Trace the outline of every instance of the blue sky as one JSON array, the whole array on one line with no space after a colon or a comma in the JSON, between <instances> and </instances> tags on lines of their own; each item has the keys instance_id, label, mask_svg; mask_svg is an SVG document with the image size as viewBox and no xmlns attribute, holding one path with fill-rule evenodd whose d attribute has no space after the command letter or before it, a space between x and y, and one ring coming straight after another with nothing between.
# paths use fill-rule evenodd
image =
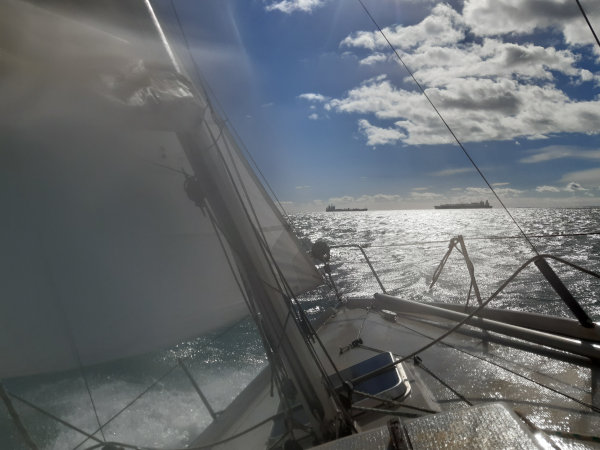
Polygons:
<instances>
[{"instance_id":1,"label":"blue sky","mask_svg":"<svg viewBox=\"0 0 600 450\"><path fill-rule=\"evenodd\" d=\"M330 202L340 207L359 206L374 209L429 208L438 203L486 199L498 204L378 33L357 0L173 0L194 57L211 90L287 210L322 210ZM421 0L364 0L367 7L506 204L510 206L600 206L600 51L574 0L478 0L440 2ZM592 0L580 0L595 27L600 33L600 3ZM167 1L159 7L168 18L170 5Z\"/></svg>"}]
</instances>

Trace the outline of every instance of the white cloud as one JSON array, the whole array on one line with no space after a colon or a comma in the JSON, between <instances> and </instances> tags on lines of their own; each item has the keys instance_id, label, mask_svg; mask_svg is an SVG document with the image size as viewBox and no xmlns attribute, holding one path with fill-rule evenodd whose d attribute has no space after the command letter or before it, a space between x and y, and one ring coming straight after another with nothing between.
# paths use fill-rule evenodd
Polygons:
<instances>
[{"instance_id":1,"label":"white cloud","mask_svg":"<svg viewBox=\"0 0 600 450\"><path fill-rule=\"evenodd\" d=\"M585 170L571 172L567 173L561 177L561 181L570 183L573 182L580 184L596 186L600 186L600 168L594 168Z\"/></svg>"},{"instance_id":2,"label":"white cloud","mask_svg":"<svg viewBox=\"0 0 600 450\"><path fill-rule=\"evenodd\" d=\"M466 0L462 14L447 4L438 4L421 23L407 26L395 25L383 29L390 42L403 53L403 59L426 88L427 93L463 142L474 142L522 139L544 139L558 133L600 133L600 97L588 101L575 99L557 87L556 80L560 78L578 84L594 81L600 85L600 76L580 67L580 57L572 46L562 49L530 43L525 38L515 42L505 42L503 34L526 34L538 29L557 30L564 34L567 43L587 44L589 39L577 38L566 24L576 23L589 34L571 0L532 0ZM449 143L451 137L432 109L416 90L399 87L383 76L364 82L337 98L329 99L321 95L325 110L362 116L359 125L371 115L392 123L379 129L392 131L403 138L385 140L380 144L401 142L411 145ZM339 43L344 50L356 53L360 64L369 65L387 60L388 45L378 31L361 31L350 34ZM600 6L592 15L600 17Z\"/></svg>"},{"instance_id":3,"label":"white cloud","mask_svg":"<svg viewBox=\"0 0 600 450\"><path fill-rule=\"evenodd\" d=\"M393 144L407 137L399 130L394 128L382 128L372 125L365 119L360 119L358 125L360 130L367 138L367 145L373 146L389 144Z\"/></svg>"},{"instance_id":4,"label":"white cloud","mask_svg":"<svg viewBox=\"0 0 600 450\"><path fill-rule=\"evenodd\" d=\"M596 160L600 159L600 150L590 150L574 146L565 146L556 145L528 151L529 156L518 160L523 163L537 163L566 158L570 158Z\"/></svg>"},{"instance_id":5,"label":"white cloud","mask_svg":"<svg viewBox=\"0 0 600 450\"><path fill-rule=\"evenodd\" d=\"M308 116L308 118L311 120L318 120L319 118L318 114L317 113L313 113Z\"/></svg>"},{"instance_id":6,"label":"white cloud","mask_svg":"<svg viewBox=\"0 0 600 450\"><path fill-rule=\"evenodd\" d=\"M536 187L536 191L541 193L544 192L560 192L560 189L553 186L549 186L545 185L544 186L540 186Z\"/></svg>"},{"instance_id":7,"label":"white cloud","mask_svg":"<svg viewBox=\"0 0 600 450\"><path fill-rule=\"evenodd\" d=\"M565 188L565 191L573 192L580 191L584 191L588 190L586 189L578 183L574 182L569 182Z\"/></svg>"},{"instance_id":8,"label":"white cloud","mask_svg":"<svg viewBox=\"0 0 600 450\"><path fill-rule=\"evenodd\" d=\"M583 133L598 133L600 120L600 100L578 102L569 99L567 95L552 85L523 84L510 79L458 78L449 81L443 88L436 87L427 90L430 97L446 117L455 132L463 142L472 142L498 140L510 140L520 136L531 139L541 139L560 132ZM449 134L435 113L418 93L397 88L387 79L370 80L351 90L342 98L329 100L327 109L342 113L371 114L380 119L395 120L394 125L405 135L401 140L408 145L450 143Z\"/></svg>"},{"instance_id":9,"label":"white cloud","mask_svg":"<svg viewBox=\"0 0 600 450\"><path fill-rule=\"evenodd\" d=\"M299 186L294 187L298 190L304 190L309 189L312 187L308 185L302 185L300 186Z\"/></svg>"},{"instance_id":10,"label":"white cloud","mask_svg":"<svg viewBox=\"0 0 600 450\"><path fill-rule=\"evenodd\" d=\"M498 196L502 198L506 198L519 196L525 193L526 191L512 188L498 188L494 190ZM489 188L477 187L468 187L464 189L468 193L482 195L493 195Z\"/></svg>"},{"instance_id":11,"label":"white cloud","mask_svg":"<svg viewBox=\"0 0 600 450\"><path fill-rule=\"evenodd\" d=\"M278 11L289 14L296 11L306 12L310 13L315 9L324 5L327 0L277 0L270 3L266 6L267 11Z\"/></svg>"},{"instance_id":12,"label":"white cloud","mask_svg":"<svg viewBox=\"0 0 600 450\"><path fill-rule=\"evenodd\" d=\"M321 94L315 93L303 93L298 96L298 98L306 100L310 102L324 102L328 100L328 97L325 96Z\"/></svg>"},{"instance_id":13,"label":"white cloud","mask_svg":"<svg viewBox=\"0 0 600 450\"><path fill-rule=\"evenodd\" d=\"M510 184L509 182L499 182L495 183L492 183L492 185L493 187L497 187L506 186Z\"/></svg>"},{"instance_id":14,"label":"white cloud","mask_svg":"<svg viewBox=\"0 0 600 450\"><path fill-rule=\"evenodd\" d=\"M568 44L594 44L594 38L585 24L580 12L572 0L466 0L463 11L464 20L477 35L496 35L508 33L519 34L529 34L536 30L553 29L560 31ZM598 23L600 19L600 9L592 1L584 5L591 23Z\"/></svg>"},{"instance_id":15,"label":"white cloud","mask_svg":"<svg viewBox=\"0 0 600 450\"><path fill-rule=\"evenodd\" d=\"M434 199L441 198L444 197L440 194L429 192L411 192L411 197L417 199Z\"/></svg>"},{"instance_id":16,"label":"white cloud","mask_svg":"<svg viewBox=\"0 0 600 450\"><path fill-rule=\"evenodd\" d=\"M404 27L400 25L393 27L387 27L382 29L394 47L400 49L409 49L419 45L430 43L445 44L452 44L464 38L465 31L461 16L452 8L445 4L439 4L433 8L431 15L418 24ZM388 44L378 31L376 32L359 31L348 36L340 43L340 47L358 47L370 50L383 49L389 49Z\"/></svg>"},{"instance_id":17,"label":"white cloud","mask_svg":"<svg viewBox=\"0 0 600 450\"><path fill-rule=\"evenodd\" d=\"M382 53L374 53L374 54L368 56L368 57L364 58L359 61L359 64L364 65L371 65L388 60L388 56Z\"/></svg>"}]
</instances>

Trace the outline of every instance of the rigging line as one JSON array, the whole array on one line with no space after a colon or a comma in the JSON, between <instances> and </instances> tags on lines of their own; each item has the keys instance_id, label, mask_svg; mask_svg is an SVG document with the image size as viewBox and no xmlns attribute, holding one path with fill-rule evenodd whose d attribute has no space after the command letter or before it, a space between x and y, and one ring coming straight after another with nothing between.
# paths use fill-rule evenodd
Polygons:
<instances>
[{"instance_id":1,"label":"rigging line","mask_svg":"<svg viewBox=\"0 0 600 450\"><path fill-rule=\"evenodd\" d=\"M227 140L224 140L224 144L231 163L236 173L238 181L245 196L248 205L244 204L244 200L234 177L225 160L224 156L221 152L217 152L221 159L247 218L248 222L256 237L262 252L268 262L268 266L272 276L277 286L272 286L267 281L263 280L265 284L281 294L286 299L294 295L286 281L272 253L263 230L260 226L260 222L253 204L251 200L236 163L233 157L233 151ZM300 326L302 319L294 309L289 299L286 303L288 307L285 324L286 325L290 316L293 316L296 323ZM307 339L303 336L306 344L309 345ZM249 213L251 212L254 219L254 223ZM208 132L213 135L209 128ZM284 283L282 286L282 279Z\"/></svg>"},{"instance_id":2,"label":"rigging line","mask_svg":"<svg viewBox=\"0 0 600 450\"><path fill-rule=\"evenodd\" d=\"M205 199L206 210L214 230L230 271L246 305L254 317L256 317L256 312L251 305L250 301L239 277L239 274L235 272L234 266L221 235L223 231L219 225L215 216L212 210Z\"/></svg>"},{"instance_id":3,"label":"rigging line","mask_svg":"<svg viewBox=\"0 0 600 450\"><path fill-rule=\"evenodd\" d=\"M224 155L217 149L217 154L223 163L224 168L231 182L235 193L246 216L248 222L256 236L259 247L269 263L268 265L272 275L279 286L276 290L286 297L282 290L283 289L273 269L273 264L279 270L279 268L266 242L266 237L262 233L258 231L250 216L247 205L245 205L235 179L229 167L227 166ZM240 184L246 195L247 200L255 217L255 220L258 221L255 210L243 183L236 165L231 154L231 149L226 140L225 144L237 173ZM320 363L306 336L301 333L311 355L320 371L325 375L324 370L319 367ZM288 306L288 314L286 317L286 325L288 317L293 317L296 322L300 321L295 314L294 308L290 302L285 302ZM263 338L263 344L268 343L264 329L259 325L260 334ZM276 367L277 370L284 370L279 358L276 359L278 363ZM204 124L209 135L214 139L212 131L205 122ZM278 382L278 391L282 391ZM226 240L228 234L224 233ZM274 358L277 353L273 353ZM275 359L270 358L273 362ZM261 323L259 320L257 323ZM287 339L287 336L283 336ZM283 398L286 396L280 396Z\"/></svg>"},{"instance_id":4,"label":"rigging line","mask_svg":"<svg viewBox=\"0 0 600 450\"><path fill-rule=\"evenodd\" d=\"M463 395L438 376L423 364L421 359L417 356L413 357L414 365L419 367L427 373L445 387L453 393L457 398L465 403L469 406L473 406L473 403L470 401ZM369 346L361 344L360 343L359 347L376 353L387 353L387 351ZM361 395L371 398L377 399L377 397L358 391L354 391ZM420 334L425 337L431 339L430 337L418 332L411 330L418 334ZM426 411L432 413L436 413L436 411L420 409L422 411ZM402 357L394 352L393 355L397 357ZM407 406L402 404L399 402L395 402L400 404L397 406ZM405 327L409 329L411 328Z\"/></svg>"},{"instance_id":5,"label":"rigging line","mask_svg":"<svg viewBox=\"0 0 600 450\"><path fill-rule=\"evenodd\" d=\"M178 13L173 0L171 0L170 4L185 44L188 56L192 63L195 72L208 99L209 97L208 93L224 118L229 124L237 140L259 174L286 218L289 218L289 216L272 187L258 165L233 124L229 119L218 99L211 87L209 83L207 83L196 61L192 55L188 39L183 27Z\"/></svg>"},{"instance_id":6,"label":"rigging line","mask_svg":"<svg viewBox=\"0 0 600 450\"><path fill-rule=\"evenodd\" d=\"M75 426L55 415L28 401L21 397L13 393L7 391L10 396L18 400L33 409L51 418L65 426L79 433L84 435L100 444L104 445L106 441L103 441ZM126 446L129 448L138 448L133 446Z\"/></svg>"},{"instance_id":7,"label":"rigging line","mask_svg":"<svg viewBox=\"0 0 600 450\"><path fill-rule=\"evenodd\" d=\"M414 357L415 365L419 367L432 377L449 390L458 398L469 406L473 406L473 403L466 398L466 397L451 386L428 368L423 364L421 358Z\"/></svg>"},{"instance_id":8,"label":"rigging line","mask_svg":"<svg viewBox=\"0 0 600 450\"><path fill-rule=\"evenodd\" d=\"M197 73L197 77L198 75L201 81L203 78L195 60L191 57L191 53L188 41L184 31L176 9L174 5L173 0L171 0L171 5L172 7L181 32L184 38L185 44L189 55L192 60L195 69ZM310 343L306 338L306 337L303 332L302 334L304 337L310 352L313 354L313 358L317 364L317 365L324 376L326 376L324 369L321 365L320 361ZM263 252L267 252L271 257L274 262L274 259L270 251L270 250L266 244L266 239L263 233L264 244L266 248L263 248ZM254 232L257 233L257 231L254 225L250 219L247 209L245 205L242 206L244 206L244 210L252 226L253 229L254 227ZM275 198L279 204L281 209L285 214L285 210L279 201L277 197L273 191L273 194ZM232 174L230 173L229 169L225 164L225 167L231 179L233 180ZM234 187L236 191L238 191L238 196L241 201L241 197L238 190L234 182ZM281 276L281 272L277 264L276 263L275 266L280 274ZM252 208L252 204L250 201L250 205L254 214L255 216L256 214L253 207ZM264 176L261 172L259 168L257 166L257 169L264 179ZM279 280L275 275L275 279L278 284L279 284ZM228 144L227 143L225 139L225 141L229 151L231 151ZM267 182L265 178L265 182L270 189L270 187L268 181ZM223 159L223 156L220 151L218 153ZM271 271L273 271L273 267L269 264ZM254 161L251 155L249 155L250 159ZM245 191L245 187L242 182L242 186ZM286 286L289 290L289 284L288 286L286 281ZM212 131L208 130L211 135L212 135ZM234 166L236 169L237 172L237 167L234 163ZM291 308L291 304L287 307ZM203 84L208 85L208 82ZM217 101L217 106L218 104L218 99ZM227 117L225 114L223 116ZM239 178L239 174L238 172L238 176ZM246 195L248 195L247 193L246 191ZM244 147L243 144L242 147ZM260 238L259 241L260 243Z\"/></svg>"},{"instance_id":9,"label":"rigging line","mask_svg":"<svg viewBox=\"0 0 600 450\"><path fill-rule=\"evenodd\" d=\"M341 248L352 247L356 245L359 245L365 248L381 248L394 247L415 246L427 244L448 244L448 239L444 240L421 241L415 242L399 243L378 245L374 245L370 243L358 244L352 244L334 245L330 246L332 249L337 248ZM539 234L537 235L529 235L530 238L548 238L548 239L560 237L580 237L600 235L600 231L596 231L592 232L570 233ZM522 239L522 235L512 235L508 236L479 236L469 237L465 236L465 240L471 241L476 240L497 240Z\"/></svg>"},{"instance_id":10,"label":"rigging line","mask_svg":"<svg viewBox=\"0 0 600 450\"><path fill-rule=\"evenodd\" d=\"M42 250L42 254L41 258L48 275L48 281L54 295L51 295L53 306L57 311L65 331L68 342L76 362L79 371L81 375L93 409L96 420L100 429L103 440L106 441L95 403L91 392L79 350L74 336L74 332L63 304L58 286L46 255L46 248L42 235L38 231L38 237Z\"/></svg>"},{"instance_id":11,"label":"rigging line","mask_svg":"<svg viewBox=\"0 0 600 450\"><path fill-rule=\"evenodd\" d=\"M84 367L81 364L80 369L85 386L92 405L95 417L99 427L99 430L103 440L106 442L106 438L104 434L103 426L99 418L97 410L87 378Z\"/></svg>"},{"instance_id":12,"label":"rigging line","mask_svg":"<svg viewBox=\"0 0 600 450\"><path fill-rule=\"evenodd\" d=\"M304 312L297 299L293 291L289 285L285 276L281 270L273 254L269 245L264 231L260 225L260 221L246 187L241 176L238 166L232 153L237 153L234 146L229 144L229 140L225 139L225 145L230 161L234 168L239 182L244 193L250 210L257 226L253 226L253 228L263 247L263 251L268 260L270 258L270 267L274 280L281 290L286 292L283 295L290 298L297 304L299 311L293 311L297 314L296 321L299 325L309 323L308 319L304 316ZM310 341L305 343L310 346ZM252 169L248 167L249 173ZM241 163L245 164L242 158ZM227 165L226 168L229 173ZM260 240L262 236L262 243Z\"/></svg>"},{"instance_id":13,"label":"rigging line","mask_svg":"<svg viewBox=\"0 0 600 450\"><path fill-rule=\"evenodd\" d=\"M356 384L376 376L405 361L414 357L438 343L457 330L476 315L494 299L498 296L505 287L516 278L516 276L530 264L540 258L539 256L534 256L521 265L508 279L504 281L496 291L490 295L490 297L454 326L429 343L396 361L371 372L353 379L352 382Z\"/></svg>"},{"instance_id":14,"label":"rigging line","mask_svg":"<svg viewBox=\"0 0 600 450\"><path fill-rule=\"evenodd\" d=\"M580 2L580 0L575 0L579 8L579 9L583 16L585 20L599 47L600 47L600 40L596 34L594 29L587 16L587 15Z\"/></svg>"},{"instance_id":15,"label":"rigging line","mask_svg":"<svg viewBox=\"0 0 600 450\"><path fill-rule=\"evenodd\" d=\"M178 365L172 367L134 398L102 425L102 427L106 427L109 424L129 408L156 385L169 375L176 369L177 369ZM73 448L73 450L77 450L81 446L90 439L93 439L89 436ZM92 433L92 436L96 434L101 429L99 428Z\"/></svg>"},{"instance_id":16,"label":"rigging line","mask_svg":"<svg viewBox=\"0 0 600 450\"><path fill-rule=\"evenodd\" d=\"M600 408L582 401L570 395L537 381L503 365L487 358L472 353L464 349L459 348L451 344L441 341L440 344L457 351L495 366L512 374L553 392L577 403L596 412L600 412ZM428 339L435 339L424 333L418 331L404 324L398 323L401 326ZM583 391L588 395L590 393Z\"/></svg>"},{"instance_id":17,"label":"rigging line","mask_svg":"<svg viewBox=\"0 0 600 450\"><path fill-rule=\"evenodd\" d=\"M177 21L185 43L188 53L188 54L191 59L197 75L202 82L203 77L201 72L196 62L191 55L189 44L187 37L184 31L177 11L174 4L173 0L171 0L171 5ZM277 270L284 281L285 285L292 295L293 298L297 301L287 282L283 276L279 267L276 263L273 256L270 251L270 249L266 243L266 239L264 235L260 229L264 242L264 246L263 251L266 251L273 261ZM283 212L288 216L276 195L273 191L268 182L258 167L248 150L241 140L242 146L246 151L251 160L254 164L256 168L263 178ZM319 369L326 378L326 374L316 353L310 342L305 338L306 343ZM250 201L244 184L242 182L242 187L245 192L251 208L254 215L259 224L258 220L256 217L256 213L251 202ZM220 106L216 98L210 89L209 83L203 83L203 85L208 86L208 90L212 93L217 106ZM230 154L230 158L233 159L231 155L231 149L226 140L225 139L226 146ZM233 180L232 174L230 173L229 169L226 164L225 167L231 179ZM326 350L321 342L322 347L330 361L332 361ZM234 162L234 166L238 175L238 179L240 176L236 165ZM278 285L280 280L273 274ZM248 212L244 204L244 209L248 217ZM234 128L230 121L229 123L237 134L237 131L235 131L235 126ZM223 157L222 152L218 152L222 159ZM227 117L223 110L222 112L225 118ZM337 368L334 364L335 371L338 372ZM238 193L238 197L241 199L239 192ZM250 222L253 226L251 227L255 228L252 222ZM300 320L301 322L301 318L297 318L296 320ZM209 132L212 136L212 133L209 129ZM236 191L238 190L234 183ZM269 265L272 271L274 269ZM258 231L255 229L255 234ZM309 327L311 322L308 322ZM291 308L291 305L288 306ZM320 342L320 338L318 341Z\"/></svg>"},{"instance_id":18,"label":"rigging line","mask_svg":"<svg viewBox=\"0 0 600 450\"><path fill-rule=\"evenodd\" d=\"M438 411L406 404L401 401L389 398L371 394L361 391L354 389L353 388L352 393L362 397L367 398L373 399L379 401L384 404L413 410L429 414L434 414L438 412ZM368 346L364 346L365 349L373 351L379 353L388 353Z\"/></svg>"},{"instance_id":19,"label":"rigging line","mask_svg":"<svg viewBox=\"0 0 600 450\"><path fill-rule=\"evenodd\" d=\"M392 410L386 410L377 408L361 407L363 406L352 405L351 408L354 409L365 412L368 412L380 414L388 416L392 416L410 418L415 418L422 417L422 415L410 413L401 412Z\"/></svg>"},{"instance_id":20,"label":"rigging line","mask_svg":"<svg viewBox=\"0 0 600 450\"><path fill-rule=\"evenodd\" d=\"M275 362L275 353L266 339L266 334L263 328L262 323L253 305L247 295L246 291L242 288L242 283L235 271L231 259L222 239L221 234L227 239L227 236L218 222L210 206L205 202L207 212L226 258L228 264L231 272L243 298L254 320L260 337L275 380L281 398L283 398L281 386L281 381L277 375L279 371L283 370L279 361Z\"/></svg>"},{"instance_id":21,"label":"rigging line","mask_svg":"<svg viewBox=\"0 0 600 450\"><path fill-rule=\"evenodd\" d=\"M268 249L268 245L266 242L266 238L262 232L262 230L259 231L253 221L248 210L235 179L228 166L224 156L218 148L216 152L223 164L223 167L227 174L231 183L236 196L240 202L241 207L252 230L256 237L263 254L270 263L268 264L270 271L279 287L276 291L281 292L283 291L275 274L267 253ZM238 180L245 192L256 221L259 223L256 214L240 176L238 171ZM214 136L209 126L204 122L206 129L210 137L214 140ZM224 140L227 148L229 149L229 147L226 140ZM237 166L233 165L237 173ZM270 259L274 259L272 254ZM227 237L227 233L223 234ZM262 281L266 283L265 280Z\"/></svg>"},{"instance_id":22,"label":"rigging line","mask_svg":"<svg viewBox=\"0 0 600 450\"><path fill-rule=\"evenodd\" d=\"M530 240L527 235L505 205L490 183L465 148L452 129L446 121L425 90L415 77L413 73L406 64L396 49L391 43L379 25L364 4L362 0L357 0L361 5L386 42L403 66L428 102L432 107L444 125L463 152L489 188L518 229L532 249L536 255L540 254L535 246Z\"/></svg>"},{"instance_id":23,"label":"rigging line","mask_svg":"<svg viewBox=\"0 0 600 450\"><path fill-rule=\"evenodd\" d=\"M293 293L272 253L262 229L255 224L260 224L256 211L247 191L246 187L241 178L241 175L232 154L233 151L227 140L224 140L227 152L237 175L237 179L246 198L248 205L244 203L241 193L236 183L233 174L227 165L224 156L221 152L217 152L223 163L237 196L246 215L248 221L259 242L263 254L270 263L268 266L275 281L281 290L288 292L284 297L293 299L302 312L302 309ZM327 381L327 374L312 344L305 333L301 333L307 347L318 369ZM303 319L293 307L292 302L287 301L288 309L293 310L292 316L300 328L303 323L310 328L310 322ZM332 361L325 348L322 347L329 360ZM254 223L251 217L250 212L254 217ZM213 132L207 127L209 134ZM337 367L333 365L333 366L337 373Z\"/></svg>"},{"instance_id":24,"label":"rigging line","mask_svg":"<svg viewBox=\"0 0 600 450\"><path fill-rule=\"evenodd\" d=\"M269 269L280 289L282 289L273 269L272 265L274 260L267 243L263 230L256 226L256 224L260 225L255 209L233 158L232 151L227 140L223 140L227 152L237 175L237 181L228 165L224 155L217 147L216 153L223 163L223 167L227 174L247 220L257 239L263 253L267 260L271 260L269 265ZM206 129L210 137L215 141L213 133L205 120L204 122ZM239 183L245 195L248 205L244 204L244 199L237 184ZM248 209L249 207L255 221L253 221ZM211 108L211 116L213 116Z\"/></svg>"}]
</instances>

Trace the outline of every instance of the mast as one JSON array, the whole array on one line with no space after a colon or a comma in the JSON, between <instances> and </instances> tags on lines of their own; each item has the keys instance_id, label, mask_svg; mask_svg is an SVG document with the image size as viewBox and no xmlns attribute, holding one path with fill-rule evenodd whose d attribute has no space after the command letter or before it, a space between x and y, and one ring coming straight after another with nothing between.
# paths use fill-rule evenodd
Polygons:
<instances>
[{"instance_id":1,"label":"mast","mask_svg":"<svg viewBox=\"0 0 600 450\"><path fill-rule=\"evenodd\" d=\"M294 385L300 401L309 417L314 432L319 440L326 439L327 429L337 416L338 412L322 381L323 374L319 368L303 334L294 318L293 304L285 289L285 282L270 255L249 196L238 183L240 176L235 158L241 158L237 163L246 164L233 139L226 128L224 122L216 115L204 90L197 86L196 94L204 112L201 123L193 130L179 132L177 136L194 171L192 179L198 196L197 203L207 205L214 215L217 228L222 232L234 254L235 261L250 303L255 310L253 315L259 329L267 343L280 361L289 379ZM181 71L149 0L143 0L175 71ZM287 400L294 401L294 395L290 394ZM272 204L270 198L266 197L267 201Z\"/></svg>"}]
</instances>

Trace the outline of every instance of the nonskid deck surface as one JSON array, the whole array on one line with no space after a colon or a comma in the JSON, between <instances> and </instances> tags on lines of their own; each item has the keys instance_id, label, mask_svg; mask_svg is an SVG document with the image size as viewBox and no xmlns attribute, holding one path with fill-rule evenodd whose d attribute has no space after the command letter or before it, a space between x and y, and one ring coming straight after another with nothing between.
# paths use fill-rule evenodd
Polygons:
<instances>
[{"instance_id":1,"label":"nonskid deck surface","mask_svg":"<svg viewBox=\"0 0 600 450\"><path fill-rule=\"evenodd\" d=\"M586 437L597 436L600 429L600 416L598 412L598 388L592 389L592 369L561 361L476 338L454 333L420 354L420 364L408 359L403 364L412 387L410 395L402 402L412 408L396 408L401 413L405 413L407 417L431 414L420 410L441 411L457 410L467 407L502 402L532 425L534 432L539 429L557 433L547 435L547 439L560 448L600 448L600 443ZM382 351L388 351L399 357L411 354L444 332L443 324L411 316L398 315L393 322L384 318L380 311L342 307L319 329L319 335L338 369L343 369L365 360ZM269 375L262 375L262 382L254 383L244 402L235 406L227 423L213 429L210 435L204 435L197 443L215 442L252 426L277 412L279 398L270 396ZM272 429L272 423L267 423L248 434L217 447L230 449L267 448ZM360 430L373 430L385 425L390 417L375 413L353 411ZM344 348L360 337L363 344L340 353L340 348ZM390 405L380 405L379 409L392 409ZM573 439L572 434L578 434L583 439Z\"/></svg>"},{"instance_id":2,"label":"nonskid deck surface","mask_svg":"<svg viewBox=\"0 0 600 450\"><path fill-rule=\"evenodd\" d=\"M439 343L419 354L422 364L417 366L407 360L407 368L423 381L441 409L446 410L484 403L503 401L538 428L563 433L573 433L589 436L597 436L600 429L600 416L598 412L598 389L594 388L595 406L592 397L592 369L549 358L528 352L454 333ZM339 367L343 368L371 356L378 351L389 351L400 357L416 351L443 333L444 329L414 317L397 316L395 323L384 319L380 312L361 309L340 308L333 318L321 329L319 334ZM580 446L600 448L600 444L589 441L577 441L557 436L549 436L556 445L576 448ZM339 355L339 348L346 346L359 337L364 344ZM369 427L368 422L360 425Z\"/></svg>"}]
</instances>

